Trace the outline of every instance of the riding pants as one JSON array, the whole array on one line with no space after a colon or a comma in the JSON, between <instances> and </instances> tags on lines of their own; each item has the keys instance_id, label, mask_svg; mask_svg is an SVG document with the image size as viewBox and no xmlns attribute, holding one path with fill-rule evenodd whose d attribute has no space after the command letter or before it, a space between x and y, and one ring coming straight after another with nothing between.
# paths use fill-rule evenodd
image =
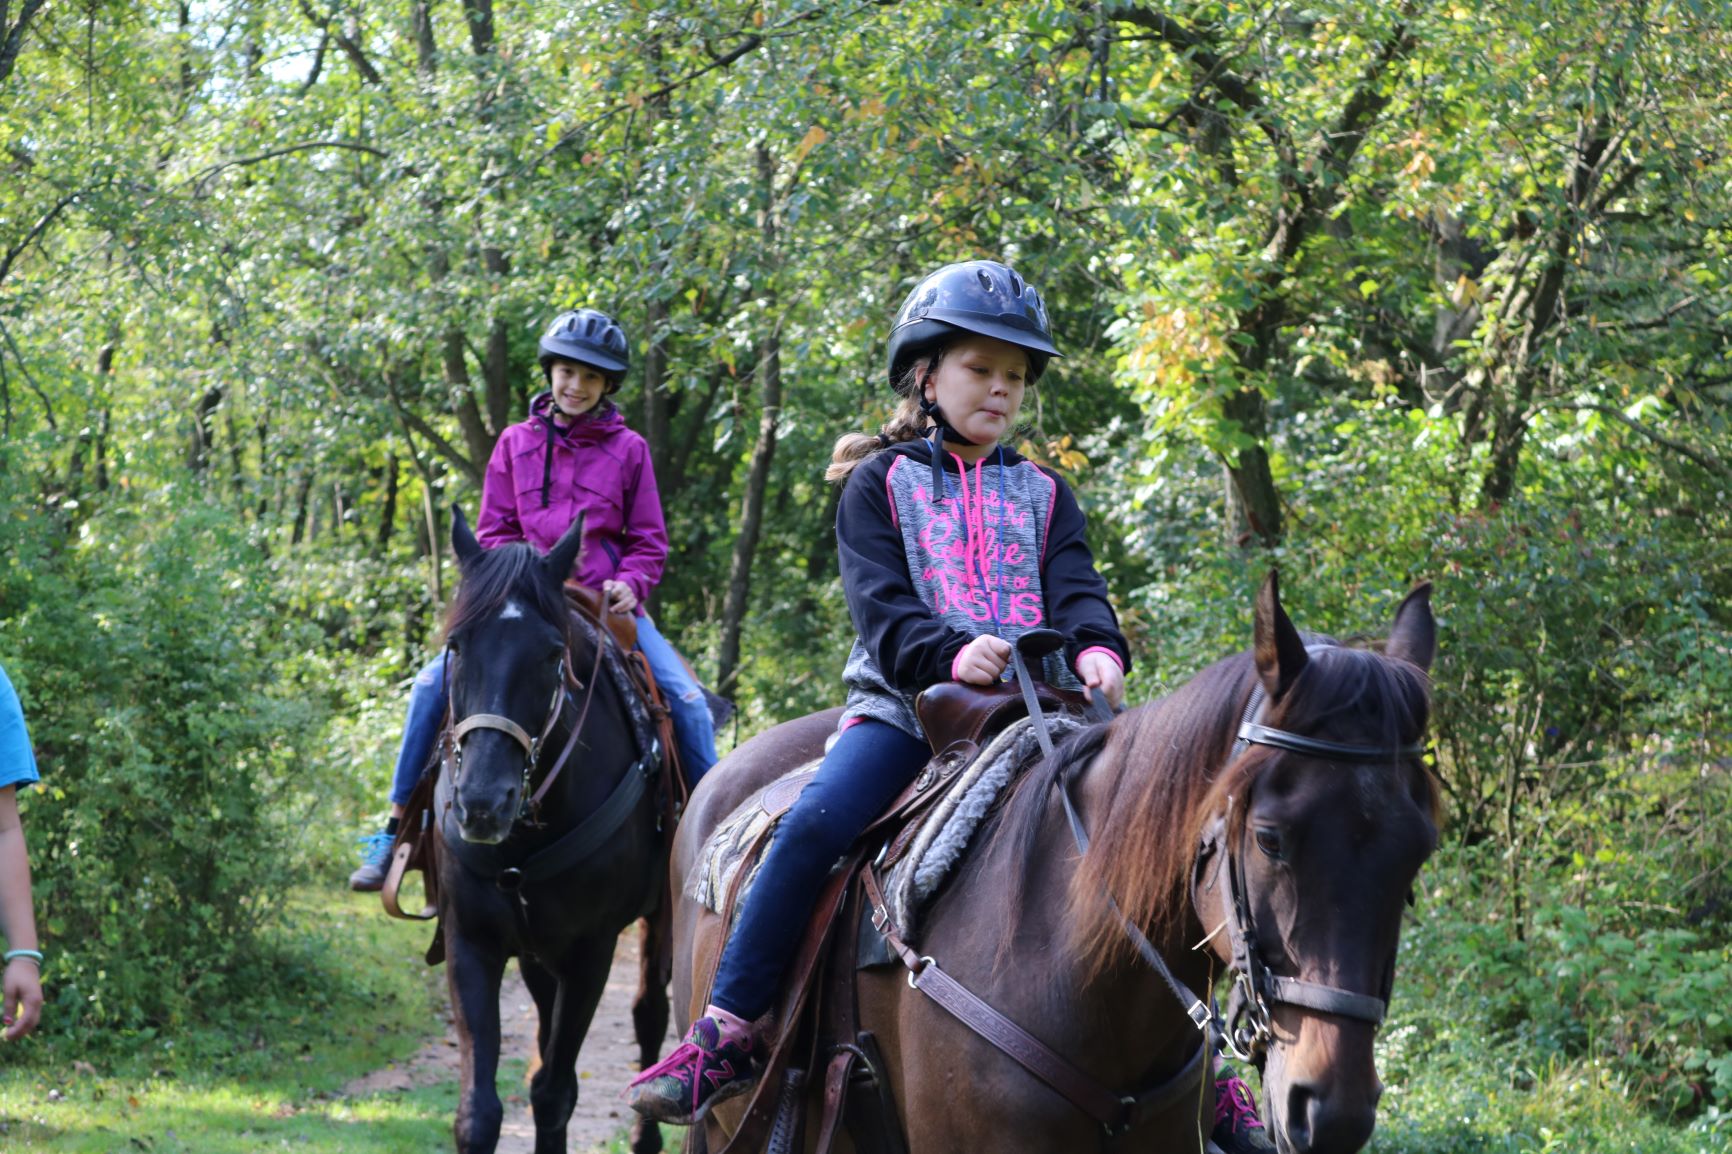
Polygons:
<instances>
[{"instance_id":1,"label":"riding pants","mask_svg":"<svg viewBox=\"0 0 1732 1154\"><path fill-rule=\"evenodd\" d=\"M882 721L864 720L845 729L837 738L817 772L776 827L723 952L710 999L713 1004L750 1022L770 1010L830 869L872 821L912 781L931 755L926 742Z\"/></svg>"}]
</instances>

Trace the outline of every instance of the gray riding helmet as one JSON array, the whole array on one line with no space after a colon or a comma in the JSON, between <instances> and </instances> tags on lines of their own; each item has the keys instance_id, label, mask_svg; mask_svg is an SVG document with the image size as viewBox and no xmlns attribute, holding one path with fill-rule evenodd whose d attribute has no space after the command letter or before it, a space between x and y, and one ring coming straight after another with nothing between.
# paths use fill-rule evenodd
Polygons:
<instances>
[{"instance_id":1,"label":"gray riding helmet","mask_svg":"<svg viewBox=\"0 0 1732 1154\"><path fill-rule=\"evenodd\" d=\"M629 368L629 344L621 326L607 314L590 307L561 313L552 320L540 339L538 360L545 374L549 373L553 359L564 359L594 367L609 376L612 387L616 387Z\"/></svg>"}]
</instances>

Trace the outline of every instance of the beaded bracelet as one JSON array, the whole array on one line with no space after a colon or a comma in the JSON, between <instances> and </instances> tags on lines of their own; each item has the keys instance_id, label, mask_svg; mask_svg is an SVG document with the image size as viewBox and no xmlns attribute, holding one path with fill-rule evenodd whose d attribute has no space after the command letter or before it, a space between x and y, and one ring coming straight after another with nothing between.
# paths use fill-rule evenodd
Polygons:
<instances>
[{"instance_id":1,"label":"beaded bracelet","mask_svg":"<svg viewBox=\"0 0 1732 1154\"><path fill-rule=\"evenodd\" d=\"M0 960L7 964L16 959L26 959L34 962L40 970L44 961L44 956L40 951L29 949L14 949L6 952Z\"/></svg>"}]
</instances>

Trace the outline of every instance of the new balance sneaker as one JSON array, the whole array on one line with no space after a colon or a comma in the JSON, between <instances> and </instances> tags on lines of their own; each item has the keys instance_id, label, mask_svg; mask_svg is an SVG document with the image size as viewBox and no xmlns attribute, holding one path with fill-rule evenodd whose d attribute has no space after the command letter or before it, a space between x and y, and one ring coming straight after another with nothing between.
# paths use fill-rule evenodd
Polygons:
<instances>
[{"instance_id":1,"label":"new balance sneaker","mask_svg":"<svg viewBox=\"0 0 1732 1154\"><path fill-rule=\"evenodd\" d=\"M377 833L360 837L362 863L349 877L349 889L362 892L377 892L383 887L395 837L382 831Z\"/></svg>"},{"instance_id":2,"label":"new balance sneaker","mask_svg":"<svg viewBox=\"0 0 1732 1154\"><path fill-rule=\"evenodd\" d=\"M692 1125L702 1120L715 1104L746 1092L756 1079L749 1041L741 1042L725 1036L715 1020L707 1015L694 1022L685 1040L666 1059L641 1073L628 1087L628 1103L634 1111L647 1119L677 1125Z\"/></svg>"},{"instance_id":3,"label":"new balance sneaker","mask_svg":"<svg viewBox=\"0 0 1732 1154\"><path fill-rule=\"evenodd\" d=\"M1257 1113L1254 1097L1246 1082L1223 1067L1223 1076L1218 1077L1215 1084L1216 1102L1215 1119L1210 1142L1225 1154L1268 1154L1276 1149Z\"/></svg>"}]
</instances>

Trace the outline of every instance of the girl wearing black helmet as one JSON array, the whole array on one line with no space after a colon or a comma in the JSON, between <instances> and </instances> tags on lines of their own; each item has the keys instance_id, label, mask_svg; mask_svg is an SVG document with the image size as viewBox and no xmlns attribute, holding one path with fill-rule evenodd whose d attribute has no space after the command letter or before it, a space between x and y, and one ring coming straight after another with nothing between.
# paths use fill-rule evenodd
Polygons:
<instances>
[{"instance_id":1,"label":"girl wearing black helmet","mask_svg":"<svg viewBox=\"0 0 1732 1154\"><path fill-rule=\"evenodd\" d=\"M1035 627L1057 628L1073 640L1054 680L1120 701L1129 652L1084 538L1084 519L1066 483L1000 443L1014 428L1025 391L1056 354L1040 294L1003 263L976 261L943 267L920 282L899 311L889 342L889 383L904 397L898 413L877 437L849 435L838 442L828 477L846 482L835 525L845 594L858 635L843 676L849 690L842 726L819 770L778 825L720 959L708 1009L673 1055L634 1080L629 1096L637 1112L660 1121L689 1124L751 1085L755 1021L769 1011L820 887L832 864L926 763L930 752L912 705L919 690L948 678L985 686L1004 675L1015 636Z\"/></svg>"},{"instance_id":2,"label":"girl wearing black helmet","mask_svg":"<svg viewBox=\"0 0 1732 1154\"><path fill-rule=\"evenodd\" d=\"M628 427L610 399L629 367L629 344L620 326L607 314L588 308L558 314L541 337L538 358L549 388L531 399L529 418L504 430L496 443L486 471L476 537L485 548L525 540L546 552L582 514L585 519L584 547L571 576L581 584L604 591L613 612L636 614L638 643L669 705L681 767L693 785L716 760L713 728L706 695L642 606L662 576L668 541L647 443ZM392 816L384 831L363 837L363 863L349 878L353 890L381 889L397 824L434 748L444 702L444 662L441 654L420 671L411 690L407 721L391 790Z\"/></svg>"}]
</instances>

